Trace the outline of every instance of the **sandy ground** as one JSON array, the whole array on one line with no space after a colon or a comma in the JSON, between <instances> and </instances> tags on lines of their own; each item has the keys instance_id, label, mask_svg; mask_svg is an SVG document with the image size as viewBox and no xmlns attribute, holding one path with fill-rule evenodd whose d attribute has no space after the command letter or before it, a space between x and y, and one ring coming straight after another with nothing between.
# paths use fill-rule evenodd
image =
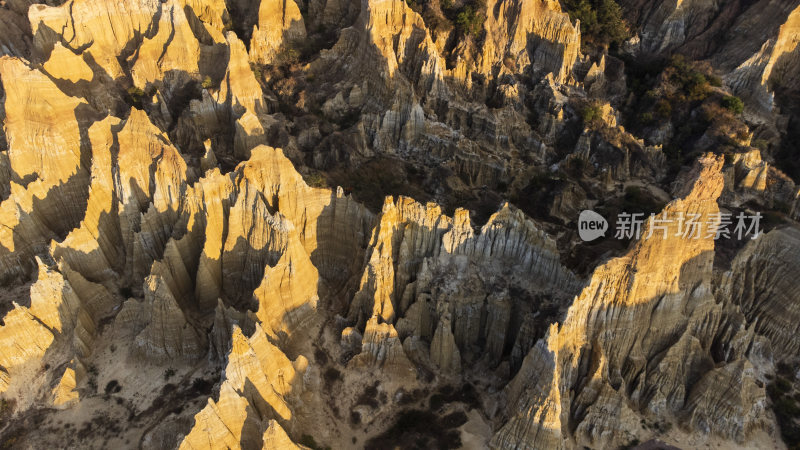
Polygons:
<instances>
[{"instance_id":1,"label":"sandy ground","mask_svg":"<svg viewBox=\"0 0 800 450\"><path fill-rule=\"evenodd\" d=\"M688 434L679 429L675 429L658 438L663 442L681 449L723 449L725 450L734 448L742 450L781 449L786 449L785 445L777 433L769 433L763 430L758 431L753 433L750 440L739 445L732 446L732 442L723 440L713 436L705 436L698 434Z\"/></svg>"},{"instance_id":2,"label":"sandy ground","mask_svg":"<svg viewBox=\"0 0 800 450\"><path fill-rule=\"evenodd\" d=\"M488 449L488 443L492 435L491 427L477 410L470 410L467 415L469 421L460 427L462 443L462 449L467 450L479 450Z\"/></svg>"},{"instance_id":3,"label":"sandy ground","mask_svg":"<svg viewBox=\"0 0 800 450\"><path fill-rule=\"evenodd\" d=\"M3 443L12 442L15 448L79 448L84 449L139 448L144 435L158 426L175 423L174 430L192 424L194 415L207 403L208 395L193 388L195 378L205 378L212 381L208 388L216 381L205 359L195 364L179 361L161 364L150 363L131 355L125 340L111 339L109 326L95 341L96 351L87 361L87 376L78 386L80 400L75 406L59 408L32 408L26 411L24 406L34 401L39 405L49 404L51 386L46 386L41 392L26 388L40 383L24 383L26 377L14 376L13 380L23 382L11 386L10 398L20 399L19 412L0 427ZM25 369L30 377L45 376L51 372L40 367ZM155 442L142 448L160 448L159 442ZM60 367L54 372L60 377L64 370ZM164 385L172 385L172 390L165 389Z\"/></svg>"}]
</instances>

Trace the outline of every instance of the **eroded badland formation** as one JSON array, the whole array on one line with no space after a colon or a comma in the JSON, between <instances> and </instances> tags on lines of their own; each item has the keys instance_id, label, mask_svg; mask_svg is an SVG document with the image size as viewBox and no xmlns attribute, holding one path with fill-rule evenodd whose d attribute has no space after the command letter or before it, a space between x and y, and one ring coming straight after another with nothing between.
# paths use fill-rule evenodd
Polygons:
<instances>
[{"instance_id":1,"label":"eroded badland formation","mask_svg":"<svg viewBox=\"0 0 800 450\"><path fill-rule=\"evenodd\" d=\"M800 204L796 182L800 177L800 5L796 0L686 1L424 0L5 0L0 3L0 313L0 444L5 448L281 449L300 448L495 448L499 449L618 448L657 439L682 448L796 448L800 440L798 361L800 357ZM614 217L623 212L694 214L708 222L721 213L762 213L764 234L756 240L682 236L672 223L663 239L613 239ZM587 208L612 220L608 237L586 244L578 238L575 220Z\"/></svg>"}]
</instances>

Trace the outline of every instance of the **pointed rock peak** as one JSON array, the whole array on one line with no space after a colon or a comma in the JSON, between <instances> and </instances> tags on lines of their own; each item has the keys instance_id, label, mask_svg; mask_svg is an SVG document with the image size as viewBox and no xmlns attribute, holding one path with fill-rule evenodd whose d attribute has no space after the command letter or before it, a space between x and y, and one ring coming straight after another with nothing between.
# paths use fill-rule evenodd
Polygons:
<instances>
[{"instance_id":1,"label":"pointed rock peak","mask_svg":"<svg viewBox=\"0 0 800 450\"><path fill-rule=\"evenodd\" d=\"M722 174L722 168L724 164L724 156L707 153L699 158L695 164L690 170L679 177L675 184L676 187L675 192L676 197L686 201L703 200L711 200L716 201L723 189L724 185L724 178Z\"/></svg>"},{"instance_id":2,"label":"pointed rock peak","mask_svg":"<svg viewBox=\"0 0 800 450\"><path fill-rule=\"evenodd\" d=\"M472 229L470 214L469 210L460 207L455 210L453 218L455 228L464 229Z\"/></svg>"}]
</instances>

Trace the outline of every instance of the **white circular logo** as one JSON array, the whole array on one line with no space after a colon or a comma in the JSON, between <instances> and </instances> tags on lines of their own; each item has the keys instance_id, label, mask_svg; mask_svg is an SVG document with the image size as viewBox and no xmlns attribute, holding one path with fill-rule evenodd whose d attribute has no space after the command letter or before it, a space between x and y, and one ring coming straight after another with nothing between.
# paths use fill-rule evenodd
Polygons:
<instances>
[{"instance_id":1,"label":"white circular logo","mask_svg":"<svg viewBox=\"0 0 800 450\"><path fill-rule=\"evenodd\" d=\"M604 217L597 213L591 210L585 210L580 213L578 223L578 229L580 238L584 241L592 241L604 235L608 228L608 223Z\"/></svg>"}]
</instances>

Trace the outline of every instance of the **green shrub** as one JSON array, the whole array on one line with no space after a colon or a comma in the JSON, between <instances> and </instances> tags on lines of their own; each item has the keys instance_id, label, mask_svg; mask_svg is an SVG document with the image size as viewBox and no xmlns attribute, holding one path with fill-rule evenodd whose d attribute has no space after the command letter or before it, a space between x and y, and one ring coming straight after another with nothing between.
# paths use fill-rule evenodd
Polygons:
<instances>
[{"instance_id":1,"label":"green shrub","mask_svg":"<svg viewBox=\"0 0 800 450\"><path fill-rule=\"evenodd\" d=\"M751 142L751 146L756 148L762 151L766 151L769 147L769 143L767 140L763 139L755 139Z\"/></svg>"},{"instance_id":2,"label":"green shrub","mask_svg":"<svg viewBox=\"0 0 800 450\"><path fill-rule=\"evenodd\" d=\"M287 47L283 47L276 56L275 61L276 65L281 66L290 66L295 64L299 62L300 54L297 50Z\"/></svg>"},{"instance_id":3,"label":"green shrub","mask_svg":"<svg viewBox=\"0 0 800 450\"><path fill-rule=\"evenodd\" d=\"M327 180L323 174L319 172L313 172L304 178L306 182L310 187L321 188L327 188L328 186Z\"/></svg>"},{"instance_id":4,"label":"green shrub","mask_svg":"<svg viewBox=\"0 0 800 450\"><path fill-rule=\"evenodd\" d=\"M413 10L421 15L428 29L435 32L439 30L449 31L455 29L459 38L471 37L475 39L480 38L487 15L487 9L486 0L464 0L457 2L453 0L441 0L438 4L430 0L405 0L407 5Z\"/></svg>"},{"instance_id":5,"label":"green shrub","mask_svg":"<svg viewBox=\"0 0 800 450\"><path fill-rule=\"evenodd\" d=\"M479 36L483 28L485 17L482 12L475 10L472 6L467 5L457 14L455 22L456 28L461 34L475 37Z\"/></svg>"},{"instance_id":6,"label":"green shrub","mask_svg":"<svg viewBox=\"0 0 800 450\"><path fill-rule=\"evenodd\" d=\"M254 63L250 63L250 66L251 70L258 81L261 81L263 77L263 73L262 68L258 65Z\"/></svg>"},{"instance_id":7,"label":"green shrub","mask_svg":"<svg viewBox=\"0 0 800 450\"><path fill-rule=\"evenodd\" d=\"M601 120L602 116L602 110L599 104L595 102L593 102L581 108L580 114L585 126L595 124Z\"/></svg>"},{"instance_id":8,"label":"green shrub","mask_svg":"<svg viewBox=\"0 0 800 450\"><path fill-rule=\"evenodd\" d=\"M668 100L664 99L660 99L656 104L655 108L656 112L660 118L666 119L671 117L672 113L672 106Z\"/></svg>"},{"instance_id":9,"label":"green shrub","mask_svg":"<svg viewBox=\"0 0 800 450\"><path fill-rule=\"evenodd\" d=\"M127 95L126 102L131 106L140 109L142 108L142 101L146 93L140 88L133 86L127 90Z\"/></svg>"},{"instance_id":10,"label":"green shrub","mask_svg":"<svg viewBox=\"0 0 800 450\"><path fill-rule=\"evenodd\" d=\"M741 114L744 110L744 105L741 99L735 96L724 96L721 101L722 106L729 110L735 114Z\"/></svg>"},{"instance_id":11,"label":"green shrub","mask_svg":"<svg viewBox=\"0 0 800 450\"><path fill-rule=\"evenodd\" d=\"M688 95L688 99L691 101L702 101L708 97L709 89L709 83L703 74L696 72L692 72L689 76L684 85Z\"/></svg>"},{"instance_id":12,"label":"green shrub","mask_svg":"<svg viewBox=\"0 0 800 450\"><path fill-rule=\"evenodd\" d=\"M596 4L598 24L602 32L605 36L609 43L620 43L627 39L630 34L628 28L623 19L623 14L619 5L613 0L600 0Z\"/></svg>"},{"instance_id":13,"label":"green shrub","mask_svg":"<svg viewBox=\"0 0 800 450\"><path fill-rule=\"evenodd\" d=\"M666 70L670 82L678 88L689 101L702 101L708 97L710 86L709 80L706 75L698 70L681 55L675 55L670 59L670 63Z\"/></svg>"},{"instance_id":14,"label":"green shrub","mask_svg":"<svg viewBox=\"0 0 800 450\"><path fill-rule=\"evenodd\" d=\"M145 94L143 90L142 89L135 86L133 86L127 90L128 94L132 97L141 99L144 95Z\"/></svg>"},{"instance_id":15,"label":"green shrub","mask_svg":"<svg viewBox=\"0 0 800 450\"><path fill-rule=\"evenodd\" d=\"M213 87L213 82L210 76L206 76L203 81L202 83L202 87L205 89L209 89Z\"/></svg>"},{"instance_id":16,"label":"green shrub","mask_svg":"<svg viewBox=\"0 0 800 450\"><path fill-rule=\"evenodd\" d=\"M621 8L614 0L565 0L564 4L566 11L572 20L580 20L582 37L588 42L600 45L617 45L623 42L630 36L630 32L624 20Z\"/></svg>"}]
</instances>

